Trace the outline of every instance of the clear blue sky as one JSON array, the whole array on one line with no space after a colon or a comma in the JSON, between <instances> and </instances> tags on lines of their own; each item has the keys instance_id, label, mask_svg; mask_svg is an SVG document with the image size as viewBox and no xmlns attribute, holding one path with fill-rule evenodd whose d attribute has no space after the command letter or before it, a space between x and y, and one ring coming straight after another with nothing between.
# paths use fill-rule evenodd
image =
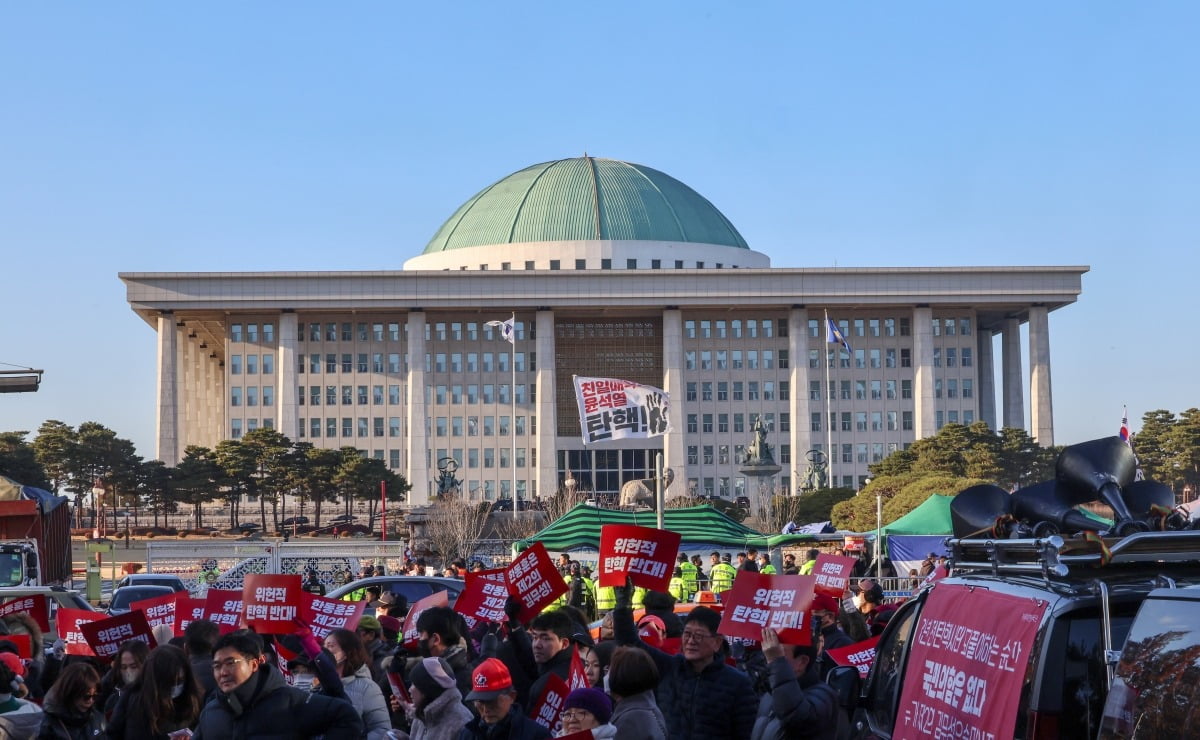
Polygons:
<instances>
[{"instance_id":1,"label":"clear blue sky","mask_svg":"<svg viewBox=\"0 0 1200 740\"><path fill-rule=\"evenodd\" d=\"M1194 320L1198 229L1200 5L1190 2L915 2L911 3L305 3L5 3L0 11L0 280L6 301L0 325L0 361L46 369L39 393L0 395L0 430L36 429L43 420L100 421L154 455L155 333L128 309L118 271L400 269L460 203L483 186L529 164L587 153L647 164L686 182L710 199L775 266L1090 265L1080 302L1050 315L1056 442L1067 443L1116 433L1123 403L1137 426L1145 410L1196 407L1198 334Z\"/></svg>"}]
</instances>

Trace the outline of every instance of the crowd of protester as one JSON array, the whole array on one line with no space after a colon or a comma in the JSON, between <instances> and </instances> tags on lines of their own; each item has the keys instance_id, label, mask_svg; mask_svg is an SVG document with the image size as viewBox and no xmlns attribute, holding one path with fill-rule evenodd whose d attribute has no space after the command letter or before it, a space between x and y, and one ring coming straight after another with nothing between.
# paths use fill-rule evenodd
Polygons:
<instances>
[{"instance_id":1,"label":"crowd of protester","mask_svg":"<svg viewBox=\"0 0 1200 740\"><path fill-rule=\"evenodd\" d=\"M426 609L416 618L416 644L401 644L401 625L409 607L400 595L363 590L348 597L365 601L366 612L354 630L333 630L320 642L300 619L293 635L260 635L245 629L222 634L216 623L201 619L190 622L181 637L157 630L157 648L137 639L122 644L110 662L65 653L62 639L45 648L40 630L26 614L7 615L0 623L0 738L155 740L316 737L379 740L531 740L590 730L592 737L637 740L755 740L777 738L838 738L845 734L848 720L824 678L834 665L827 652L881 632L894 607L885 604L881 587L870 579L859 580L851 605L817 595L812 606L814 644L804 646L781 644L777 632L764 628L759 645L749 649L718 634L721 612L703 604L677 609L676 605L714 592L717 601L739 569L775 572L769 560L754 553L711 553L707 572L700 557L681 554L669 594L626 587L598 589L586 567L563 556L558 563L568 590L558 603L523 623L519 601L509 598L500 623L480 622L470 629L464 616L445 606ZM552 676L569 682L576 655L585 679L567 694L551 730L530 717ZM8 632L30 634L34 658L21 660ZM807 553L804 564L785 557L781 573L799 574L817 555ZM461 578L467 566L458 561L447 566ZM595 634L588 623L604 618ZM304 588L317 592L311 575Z\"/></svg>"}]
</instances>

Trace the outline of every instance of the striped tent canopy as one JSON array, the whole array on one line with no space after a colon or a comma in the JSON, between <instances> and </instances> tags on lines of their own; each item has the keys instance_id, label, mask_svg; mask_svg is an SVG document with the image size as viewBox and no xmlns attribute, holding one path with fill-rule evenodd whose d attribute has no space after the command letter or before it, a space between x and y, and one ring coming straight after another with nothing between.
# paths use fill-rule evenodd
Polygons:
<instances>
[{"instance_id":1,"label":"striped tent canopy","mask_svg":"<svg viewBox=\"0 0 1200 740\"><path fill-rule=\"evenodd\" d=\"M631 524L652 528L657 527L655 511L624 511L605 509L585 504L578 504L569 512L532 537L514 543L514 550L521 551L540 541L549 551L598 550L601 527L606 524ZM664 528L681 534L684 548L690 543L742 549L749 547L762 549L774 544L775 537L769 537L738 522L709 506L697 506L677 509L667 509L664 513ZM794 537L799 540L805 537Z\"/></svg>"}]
</instances>

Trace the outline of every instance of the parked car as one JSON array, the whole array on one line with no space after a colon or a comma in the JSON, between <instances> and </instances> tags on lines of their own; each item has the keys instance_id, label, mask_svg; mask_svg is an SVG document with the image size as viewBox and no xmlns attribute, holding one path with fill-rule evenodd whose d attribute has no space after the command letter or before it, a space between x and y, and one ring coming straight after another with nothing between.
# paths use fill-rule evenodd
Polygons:
<instances>
[{"instance_id":1,"label":"parked car","mask_svg":"<svg viewBox=\"0 0 1200 740\"><path fill-rule=\"evenodd\" d=\"M311 522L308 516L296 516L284 519L281 523L281 526L307 525Z\"/></svg>"},{"instance_id":2,"label":"parked car","mask_svg":"<svg viewBox=\"0 0 1200 740\"><path fill-rule=\"evenodd\" d=\"M184 592L188 590L182 579L178 575L159 573L138 573L127 575L117 582L116 589L137 585L167 586L176 592Z\"/></svg>"},{"instance_id":3,"label":"parked car","mask_svg":"<svg viewBox=\"0 0 1200 740\"><path fill-rule=\"evenodd\" d=\"M16 599L31 596L42 596L46 598L51 612L51 622L58 608L78 609L88 611L97 611L94 607L77 591L58 586L18 586L0 588L0 605Z\"/></svg>"},{"instance_id":4,"label":"parked car","mask_svg":"<svg viewBox=\"0 0 1200 740\"><path fill-rule=\"evenodd\" d=\"M329 598L340 598L346 594L370 586L379 586L382 593L390 592L404 596L410 605L421 599L438 591L446 591L449 605L453 606L459 595L465 587L465 582L457 579L428 576L411 576L395 575L393 576L375 576L356 580L333 589L325 595Z\"/></svg>"},{"instance_id":5,"label":"parked car","mask_svg":"<svg viewBox=\"0 0 1200 740\"><path fill-rule=\"evenodd\" d=\"M111 617L129 612L133 603L147 599L155 598L163 595L175 593L174 589L168 586L152 585L132 585L114 590L112 597L106 608L106 613Z\"/></svg>"},{"instance_id":6,"label":"parked car","mask_svg":"<svg viewBox=\"0 0 1200 740\"><path fill-rule=\"evenodd\" d=\"M1194 693L1200 681L1200 660L1197 656L1197 646L1200 642L1200 587L1163 588L1152 591L1142 604L1128 634L1103 711L1099 737L1103 740L1122 740L1136 738L1181 738L1193 735L1200 719Z\"/></svg>"},{"instance_id":7,"label":"parked car","mask_svg":"<svg viewBox=\"0 0 1200 740\"><path fill-rule=\"evenodd\" d=\"M1079 555L1079 542L1066 543L1058 536L1037 540L951 540L953 575L937 581L900 606L881 635L869 674L859 690L857 668L834 668L830 678L852 710L851 735L856 738L891 738L899 723L906 722L911 733L922 708L901 705L906 686L937 694L942 681L938 666L912 664L911 657L933 637L947 640L950 626L944 614L932 615L926 606L939 589L956 587L1005 596L1012 605L1038 605L1040 617L1028 617L1035 628L1031 646L1003 678L1021 683L1011 710L1012 738L1095 738L1108 691L1113 646L1123 645L1140 606L1165 575L1182 584L1200 583L1200 531L1138 533L1112 543L1109 561L1093 549ZM1002 686L994 683L986 687L988 701L995 705ZM1013 623L1026 615L1010 612Z\"/></svg>"}]
</instances>

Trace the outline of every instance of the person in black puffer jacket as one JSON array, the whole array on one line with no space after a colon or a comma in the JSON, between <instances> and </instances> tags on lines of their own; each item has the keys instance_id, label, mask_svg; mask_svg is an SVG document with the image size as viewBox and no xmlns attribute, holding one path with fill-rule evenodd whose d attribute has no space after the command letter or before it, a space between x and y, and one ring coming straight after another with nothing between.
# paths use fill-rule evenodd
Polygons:
<instances>
[{"instance_id":1,"label":"person in black puffer jacket","mask_svg":"<svg viewBox=\"0 0 1200 740\"><path fill-rule=\"evenodd\" d=\"M221 637L215 645L213 662L218 691L201 712L193 740L238 738L275 739L298 739L322 735L328 740L356 740L363 735L363 723L350 701L309 692L287 685L281 673L266 660L260 638L252 632L240 630Z\"/></svg>"},{"instance_id":2,"label":"person in black puffer jacket","mask_svg":"<svg viewBox=\"0 0 1200 740\"><path fill-rule=\"evenodd\" d=\"M721 615L706 607L695 607L685 619L680 655L670 655L647 645L638 638L629 603L629 587L619 587L617 591L617 606L613 613L617 644L636 646L649 652L658 667L661 678L657 692L658 705L667 722L668 736L673 740L744 740L750 736L754 724L758 700L747 675L725 664L719 651L722 639L717 633Z\"/></svg>"},{"instance_id":3,"label":"person in black puffer jacket","mask_svg":"<svg viewBox=\"0 0 1200 740\"><path fill-rule=\"evenodd\" d=\"M100 692L100 676L90 664L79 662L67 666L59 674L45 697L43 718L38 736L39 740L104 740L106 736L102 728L103 716L95 705Z\"/></svg>"},{"instance_id":4,"label":"person in black puffer jacket","mask_svg":"<svg viewBox=\"0 0 1200 740\"><path fill-rule=\"evenodd\" d=\"M751 740L779 740L785 738L811 738L815 740L836 740L839 721L846 717L839 708L834 690L819 680L816 664L816 649L811 646L784 646L780 644L777 631L765 627L762 638L762 652L769 665L769 690L761 698Z\"/></svg>"}]
</instances>

